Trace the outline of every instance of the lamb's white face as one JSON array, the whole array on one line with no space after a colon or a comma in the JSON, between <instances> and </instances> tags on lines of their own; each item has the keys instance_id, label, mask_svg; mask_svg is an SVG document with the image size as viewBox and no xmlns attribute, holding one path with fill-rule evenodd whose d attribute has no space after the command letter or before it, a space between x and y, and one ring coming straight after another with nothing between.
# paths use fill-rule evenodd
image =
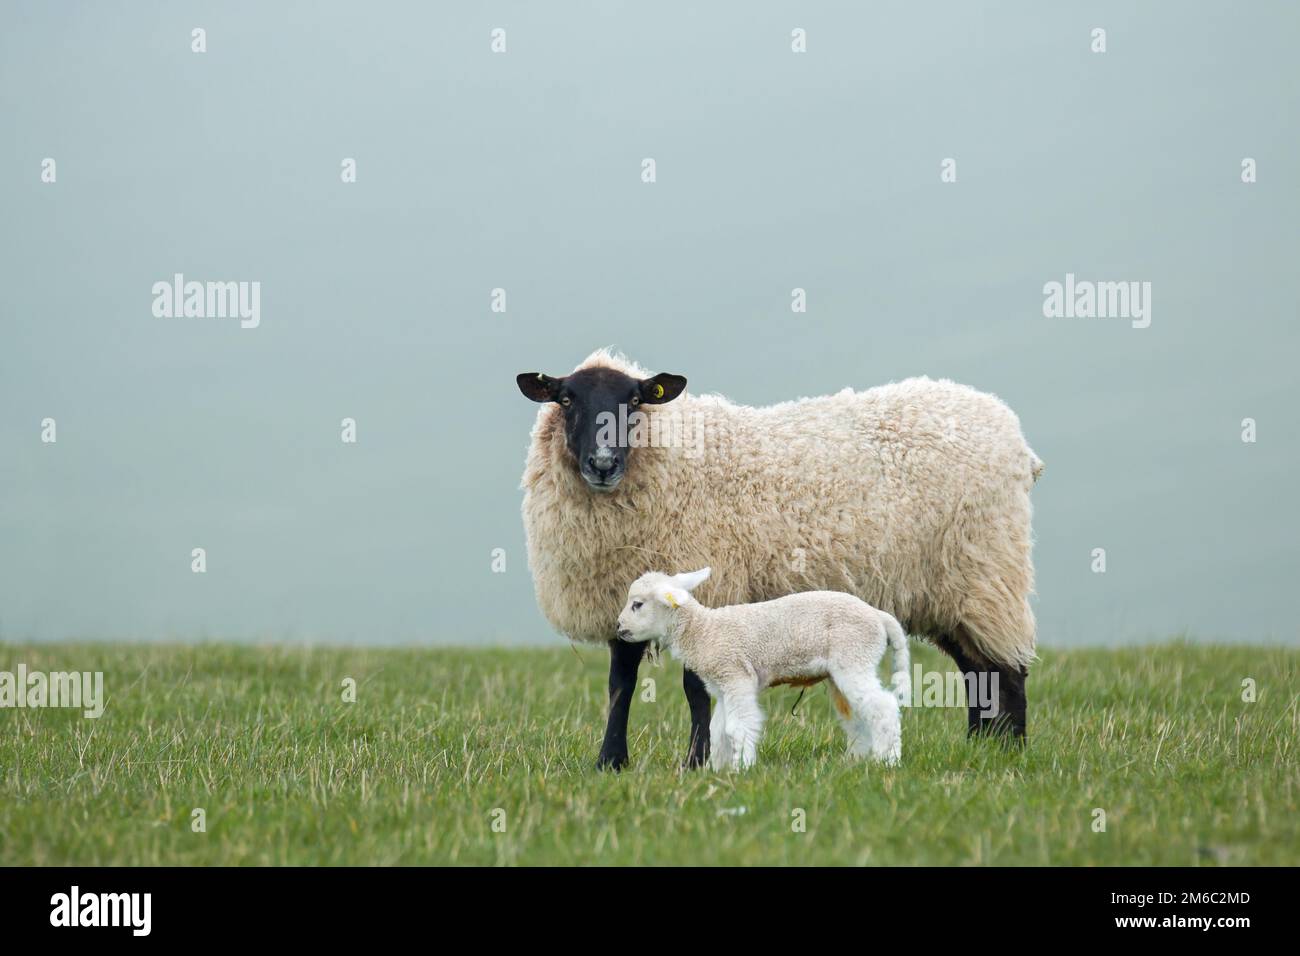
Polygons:
<instances>
[{"instance_id":1,"label":"lamb's white face","mask_svg":"<svg viewBox=\"0 0 1300 956\"><path fill-rule=\"evenodd\" d=\"M629 588L628 600L618 618L618 639L630 642L663 641L667 638L672 618L672 609L663 597L670 579L662 573L651 572L638 579Z\"/></svg>"},{"instance_id":2,"label":"lamb's white face","mask_svg":"<svg viewBox=\"0 0 1300 956\"><path fill-rule=\"evenodd\" d=\"M629 589L628 599L618 618L618 638L627 642L666 641L672 637L671 627L676 609L691 600L690 591L708 578L711 569L705 568L700 571L669 576L660 572L650 572L637 579Z\"/></svg>"}]
</instances>

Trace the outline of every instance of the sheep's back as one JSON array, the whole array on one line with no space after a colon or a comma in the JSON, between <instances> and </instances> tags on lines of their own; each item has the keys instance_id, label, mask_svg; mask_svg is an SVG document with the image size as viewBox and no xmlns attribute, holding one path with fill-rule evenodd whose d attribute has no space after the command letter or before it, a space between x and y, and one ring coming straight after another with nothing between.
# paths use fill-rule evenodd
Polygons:
<instances>
[{"instance_id":1,"label":"sheep's back","mask_svg":"<svg viewBox=\"0 0 1300 956\"><path fill-rule=\"evenodd\" d=\"M591 494L565 463L535 472L525 498L525 522L539 605L556 629L577 640L608 641L632 580L648 570L681 571L711 565L715 574L698 591L702 603L714 606L762 601L809 589L845 591L893 614L915 632L938 632L957 624L969 575L983 570L972 556L989 550L1028 570L1029 491L1035 461L1013 412L995 397L952 382L910 379L900 383L758 408L736 405L715 396L687 396L653 411L669 417L685 444L635 449L622 489L609 497Z\"/></svg>"}]
</instances>

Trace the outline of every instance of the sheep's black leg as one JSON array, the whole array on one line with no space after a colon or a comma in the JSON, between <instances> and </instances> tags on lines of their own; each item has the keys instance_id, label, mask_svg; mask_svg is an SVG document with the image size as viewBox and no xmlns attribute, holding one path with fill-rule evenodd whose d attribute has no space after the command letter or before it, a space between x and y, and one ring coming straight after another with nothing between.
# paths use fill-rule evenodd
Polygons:
<instances>
[{"instance_id":1,"label":"sheep's black leg","mask_svg":"<svg viewBox=\"0 0 1300 956\"><path fill-rule=\"evenodd\" d=\"M992 720L994 732L1005 734L1009 732L1016 743L1023 743L1026 733L1026 709L1027 705L1025 685L1028 671L1010 667L998 667L999 689L999 714Z\"/></svg>"},{"instance_id":2,"label":"sheep's black leg","mask_svg":"<svg viewBox=\"0 0 1300 956\"><path fill-rule=\"evenodd\" d=\"M703 681L692 671L685 669L683 675L683 686L689 706L691 721L690 737L686 757L682 766L690 770L705 765L709 757L710 739L709 731L711 700Z\"/></svg>"},{"instance_id":3,"label":"sheep's black leg","mask_svg":"<svg viewBox=\"0 0 1300 956\"><path fill-rule=\"evenodd\" d=\"M628 763L627 736L627 726L630 703L635 690L639 664L644 654L646 645L640 642L635 643L613 640L610 644L611 659L608 684L609 704L606 732L596 767L600 769L620 770Z\"/></svg>"},{"instance_id":4,"label":"sheep's black leg","mask_svg":"<svg viewBox=\"0 0 1300 956\"><path fill-rule=\"evenodd\" d=\"M944 635L934 638L935 644L952 658L965 678L968 708L968 737L987 731L988 718L980 716L985 707L978 700L978 690L981 680L985 681L983 686L988 687L989 673L984 667L964 650L954 637Z\"/></svg>"},{"instance_id":5,"label":"sheep's black leg","mask_svg":"<svg viewBox=\"0 0 1300 956\"><path fill-rule=\"evenodd\" d=\"M936 637L935 643L951 657L966 678L968 721L968 736L985 735L1009 736L1015 744L1024 744L1026 730L1026 690L1027 670L995 665L969 652L953 636ZM996 703L992 700L980 701L981 696L988 697L994 689L996 679ZM995 714L986 712L995 709Z\"/></svg>"}]
</instances>

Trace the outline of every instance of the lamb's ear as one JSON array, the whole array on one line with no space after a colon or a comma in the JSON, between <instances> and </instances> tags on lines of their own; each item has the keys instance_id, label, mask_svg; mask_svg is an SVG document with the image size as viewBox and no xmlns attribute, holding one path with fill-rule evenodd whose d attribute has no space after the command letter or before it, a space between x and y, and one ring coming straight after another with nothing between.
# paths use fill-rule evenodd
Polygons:
<instances>
[{"instance_id":1,"label":"lamb's ear","mask_svg":"<svg viewBox=\"0 0 1300 956\"><path fill-rule=\"evenodd\" d=\"M645 379L640 382L640 389L641 399L644 404L661 404L671 401L680 395L685 388L688 380L683 376L667 373L661 373L650 378Z\"/></svg>"},{"instance_id":2,"label":"lamb's ear","mask_svg":"<svg viewBox=\"0 0 1300 956\"><path fill-rule=\"evenodd\" d=\"M673 584L665 584L657 590L656 596L661 603L673 609L677 609L691 598L687 590Z\"/></svg>"},{"instance_id":3,"label":"lamb's ear","mask_svg":"<svg viewBox=\"0 0 1300 956\"><path fill-rule=\"evenodd\" d=\"M516 380L521 393L530 400L541 403L555 401L559 390L564 380L553 378L542 373L532 372L525 372L518 375Z\"/></svg>"},{"instance_id":4,"label":"lamb's ear","mask_svg":"<svg viewBox=\"0 0 1300 956\"><path fill-rule=\"evenodd\" d=\"M691 572L685 572L675 575L674 580L675 584L689 592L693 592L696 588L710 577L711 573L711 567L705 567L697 571Z\"/></svg>"}]
</instances>

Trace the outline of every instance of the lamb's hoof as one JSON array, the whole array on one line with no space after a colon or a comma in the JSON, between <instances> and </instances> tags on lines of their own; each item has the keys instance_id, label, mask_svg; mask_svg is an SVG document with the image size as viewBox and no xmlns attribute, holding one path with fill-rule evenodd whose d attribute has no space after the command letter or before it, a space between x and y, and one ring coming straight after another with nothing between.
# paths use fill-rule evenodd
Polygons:
<instances>
[{"instance_id":1,"label":"lamb's hoof","mask_svg":"<svg viewBox=\"0 0 1300 956\"><path fill-rule=\"evenodd\" d=\"M595 766L598 771L608 771L619 772L628 764L629 760L627 753L613 753L611 754L601 753L596 762Z\"/></svg>"}]
</instances>

